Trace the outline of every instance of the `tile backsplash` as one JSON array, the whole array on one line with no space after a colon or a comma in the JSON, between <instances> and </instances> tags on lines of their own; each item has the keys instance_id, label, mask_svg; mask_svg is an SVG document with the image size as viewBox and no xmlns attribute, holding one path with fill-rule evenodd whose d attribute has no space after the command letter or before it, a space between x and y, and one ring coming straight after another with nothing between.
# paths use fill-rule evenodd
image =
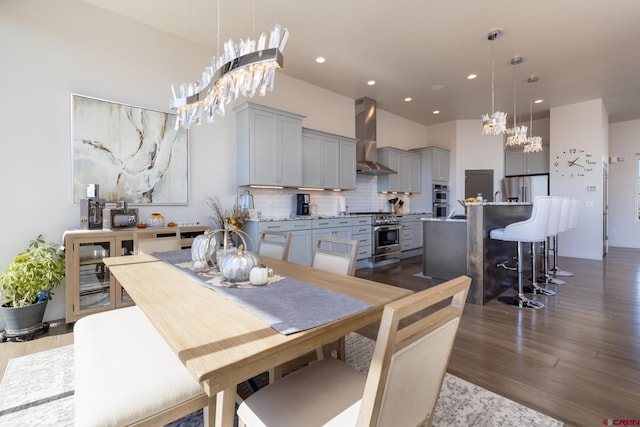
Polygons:
<instances>
[{"instance_id":1,"label":"tile backsplash","mask_svg":"<svg viewBox=\"0 0 640 427\"><path fill-rule=\"evenodd\" d=\"M377 186L377 177L369 175L357 175L357 189L353 190L337 192L329 191L311 191L292 189L268 189L241 187L237 191L240 195L247 188L253 195L255 209L260 212L263 218L282 218L296 215L296 193L310 193L311 204L317 204L317 215L339 215L339 199L344 196L348 212L375 212L379 211L388 212L389 208L388 200L397 197L405 202L404 207L404 212L410 212L410 195L404 194L395 195L378 193Z\"/></svg>"}]
</instances>

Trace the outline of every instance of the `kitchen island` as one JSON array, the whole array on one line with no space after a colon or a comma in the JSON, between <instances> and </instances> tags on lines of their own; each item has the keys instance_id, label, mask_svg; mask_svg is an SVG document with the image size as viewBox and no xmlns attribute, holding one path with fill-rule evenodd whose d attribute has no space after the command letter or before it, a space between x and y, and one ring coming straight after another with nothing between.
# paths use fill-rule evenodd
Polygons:
<instances>
[{"instance_id":1,"label":"kitchen island","mask_svg":"<svg viewBox=\"0 0 640 427\"><path fill-rule=\"evenodd\" d=\"M424 247L423 258L423 274L437 281L445 281L465 273L473 278L467 299L468 303L483 305L516 284L517 277L515 271L506 270L496 265L512 259L516 256L516 243L491 240L489 234L492 229L504 227L511 223L528 219L531 213L532 203L509 203L490 202L469 204L466 208L467 219L431 218L423 218ZM515 267L515 259L510 265ZM525 264L525 271L529 267Z\"/></svg>"}]
</instances>

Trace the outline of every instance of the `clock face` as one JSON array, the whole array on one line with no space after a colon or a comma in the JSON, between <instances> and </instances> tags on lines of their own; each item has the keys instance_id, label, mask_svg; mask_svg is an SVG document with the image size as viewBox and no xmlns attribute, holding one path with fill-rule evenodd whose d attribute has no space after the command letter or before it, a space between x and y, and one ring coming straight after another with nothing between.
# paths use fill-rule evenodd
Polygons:
<instances>
[{"instance_id":1,"label":"clock face","mask_svg":"<svg viewBox=\"0 0 640 427\"><path fill-rule=\"evenodd\" d=\"M559 155L556 158L553 164L555 171L561 175L571 178L579 178L591 175L596 171L597 162L592 154L588 153L586 150L578 148L570 148L565 150Z\"/></svg>"}]
</instances>

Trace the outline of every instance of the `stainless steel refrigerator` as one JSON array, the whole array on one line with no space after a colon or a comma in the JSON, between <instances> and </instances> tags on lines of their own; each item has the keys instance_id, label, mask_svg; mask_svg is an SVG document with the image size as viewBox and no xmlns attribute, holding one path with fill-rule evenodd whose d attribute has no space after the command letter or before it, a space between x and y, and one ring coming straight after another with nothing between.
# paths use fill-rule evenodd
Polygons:
<instances>
[{"instance_id":1,"label":"stainless steel refrigerator","mask_svg":"<svg viewBox=\"0 0 640 427\"><path fill-rule=\"evenodd\" d=\"M538 196L544 196L549 194L549 177L547 173L542 175L519 176L507 177L503 179L503 185L504 195L503 200L508 201L531 202Z\"/></svg>"}]
</instances>

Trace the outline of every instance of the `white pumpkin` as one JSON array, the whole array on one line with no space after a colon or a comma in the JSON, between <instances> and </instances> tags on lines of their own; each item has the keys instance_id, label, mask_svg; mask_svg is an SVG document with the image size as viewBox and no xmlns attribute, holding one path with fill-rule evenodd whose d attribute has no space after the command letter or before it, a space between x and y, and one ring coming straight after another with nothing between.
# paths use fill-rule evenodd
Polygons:
<instances>
[{"instance_id":1,"label":"white pumpkin","mask_svg":"<svg viewBox=\"0 0 640 427\"><path fill-rule=\"evenodd\" d=\"M194 264L194 268L204 268L204 266L213 267L216 263L216 256L217 242L216 233L208 230L203 234L196 236L191 247L191 257ZM200 267L196 267L196 262Z\"/></svg>"},{"instance_id":2,"label":"white pumpkin","mask_svg":"<svg viewBox=\"0 0 640 427\"><path fill-rule=\"evenodd\" d=\"M249 281L251 269L259 265L259 258L254 254L247 251L243 251L243 245L240 245L236 254L225 254L219 262L218 260L220 272L226 281L233 282Z\"/></svg>"},{"instance_id":3,"label":"white pumpkin","mask_svg":"<svg viewBox=\"0 0 640 427\"><path fill-rule=\"evenodd\" d=\"M268 280L268 269L265 267L253 267L250 272L250 283L255 286L258 286L266 284Z\"/></svg>"}]
</instances>

